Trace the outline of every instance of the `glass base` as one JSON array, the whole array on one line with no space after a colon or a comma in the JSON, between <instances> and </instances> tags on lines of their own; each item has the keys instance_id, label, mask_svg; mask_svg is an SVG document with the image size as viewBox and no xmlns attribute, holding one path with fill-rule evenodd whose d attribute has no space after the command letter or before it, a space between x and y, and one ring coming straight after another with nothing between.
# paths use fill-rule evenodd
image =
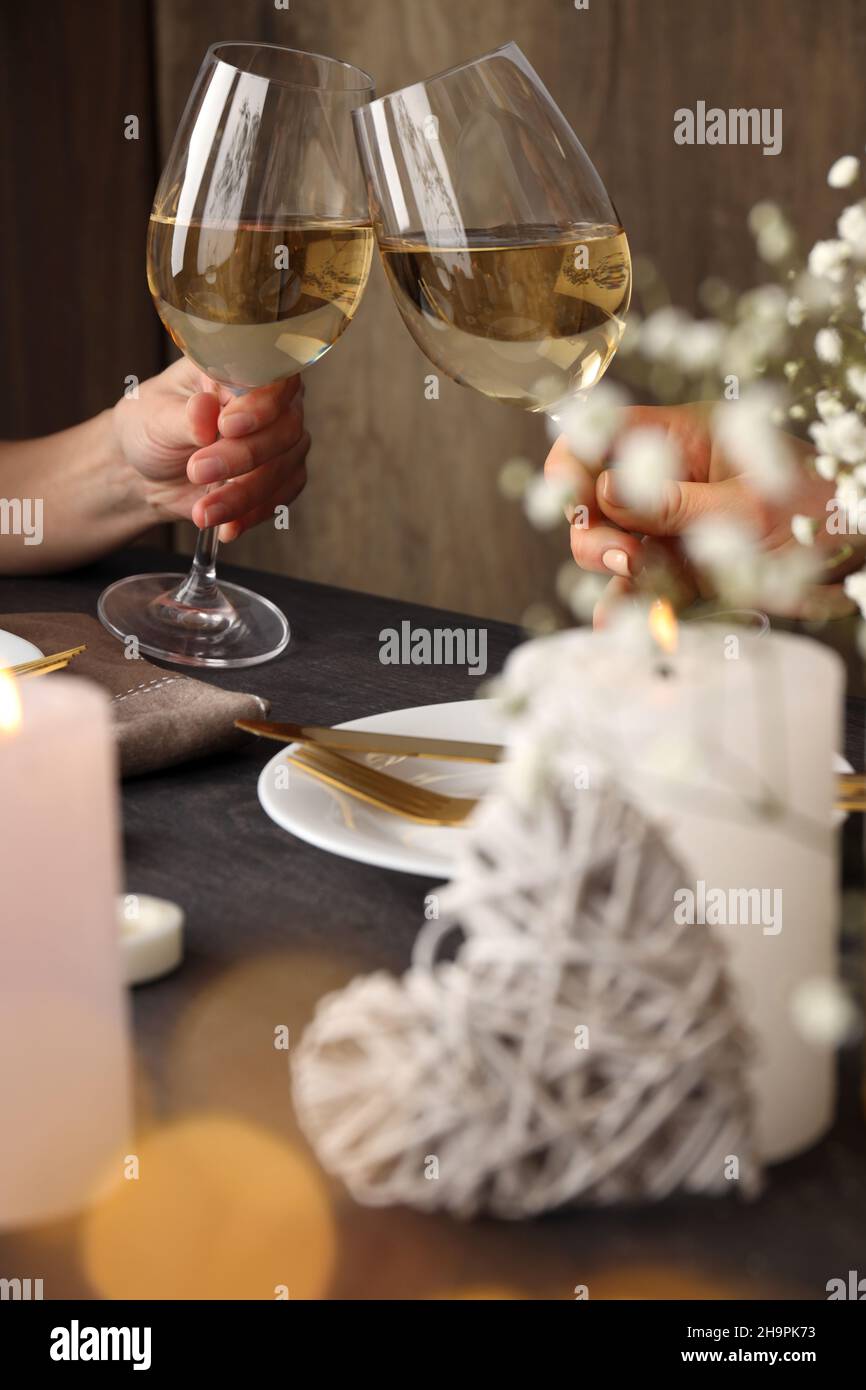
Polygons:
<instances>
[{"instance_id":1,"label":"glass base","mask_svg":"<svg viewBox=\"0 0 866 1390\"><path fill-rule=\"evenodd\" d=\"M98 615L104 626L121 641L135 637L141 653L172 664L222 668L250 666L272 660L286 648L290 639L290 627L283 613L270 601L245 588L229 583L219 584L207 605L192 605L182 602L180 590L188 576L162 573L133 576L114 582L99 596Z\"/></svg>"}]
</instances>

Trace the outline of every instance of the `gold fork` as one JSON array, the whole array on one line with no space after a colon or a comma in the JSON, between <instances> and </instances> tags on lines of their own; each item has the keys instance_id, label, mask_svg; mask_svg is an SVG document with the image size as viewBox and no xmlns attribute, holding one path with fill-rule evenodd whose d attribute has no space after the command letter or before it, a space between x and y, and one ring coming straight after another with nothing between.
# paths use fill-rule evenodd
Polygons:
<instances>
[{"instance_id":1,"label":"gold fork","mask_svg":"<svg viewBox=\"0 0 866 1390\"><path fill-rule=\"evenodd\" d=\"M86 650L85 644L64 651L37 658L5 668L0 668L0 674L12 674L20 678L33 675L41 675L64 668L78 655Z\"/></svg>"},{"instance_id":2,"label":"gold fork","mask_svg":"<svg viewBox=\"0 0 866 1390\"><path fill-rule=\"evenodd\" d=\"M476 807L477 801L472 798L451 796L407 782L331 751L308 745L287 754L288 760L316 779L334 788L348 793L378 809L428 825L455 826L462 824Z\"/></svg>"},{"instance_id":3,"label":"gold fork","mask_svg":"<svg viewBox=\"0 0 866 1390\"><path fill-rule=\"evenodd\" d=\"M286 755L289 760L313 777L334 788L345 792L381 810L425 824L443 826L458 826L463 824L478 804L477 799L448 795L398 778L343 756L332 750L313 745L306 745ZM843 774L838 777L836 809L848 812L866 812L866 774Z\"/></svg>"}]
</instances>

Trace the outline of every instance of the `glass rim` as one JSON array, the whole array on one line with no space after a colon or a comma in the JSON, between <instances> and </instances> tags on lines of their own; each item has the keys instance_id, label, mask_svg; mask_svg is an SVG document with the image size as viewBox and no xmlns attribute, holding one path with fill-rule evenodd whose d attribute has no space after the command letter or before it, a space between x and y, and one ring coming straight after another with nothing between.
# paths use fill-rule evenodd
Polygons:
<instances>
[{"instance_id":1,"label":"glass rim","mask_svg":"<svg viewBox=\"0 0 866 1390\"><path fill-rule=\"evenodd\" d=\"M385 94L353 112L353 116L359 117L362 112L374 107L381 107L410 91L443 81L459 72L487 61L501 54L512 51L517 53L523 64L530 66L529 61L515 40L509 40L494 49L451 66L438 72Z\"/></svg>"},{"instance_id":2,"label":"glass rim","mask_svg":"<svg viewBox=\"0 0 866 1390\"><path fill-rule=\"evenodd\" d=\"M756 608L744 606L738 607L728 606L722 607L715 599L695 606L693 618L687 620L699 624L706 623L721 624L726 620L731 627L738 626L756 636L762 636L771 630L770 616L764 611Z\"/></svg>"},{"instance_id":3,"label":"glass rim","mask_svg":"<svg viewBox=\"0 0 866 1390\"><path fill-rule=\"evenodd\" d=\"M310 58L353 72L364 80L358 85L331 89L312 82L295 81L253 73L248 75L260 76L266 81L278 86L289 87L303 90L338 91L347 94L375 91L375 82L371 75L356 65L327 55L305 50L296 49L288 46L250 40L223 40L211 44L206 51L204 62L211 58L238 72L250 72L219 56L219 50L236 48L268 50Z\"/></svg>"}]
</instances>

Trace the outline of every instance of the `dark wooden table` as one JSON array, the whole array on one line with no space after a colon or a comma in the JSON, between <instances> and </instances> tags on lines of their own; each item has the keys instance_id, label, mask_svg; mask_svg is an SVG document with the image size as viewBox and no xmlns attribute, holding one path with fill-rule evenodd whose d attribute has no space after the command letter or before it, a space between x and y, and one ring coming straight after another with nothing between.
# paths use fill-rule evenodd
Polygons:
<instances>
[{"instance_id":1,"label":"dark wooden table","mask_svg":"<svg viewBox=\"0 0 866 1390\"><path fill-rule=\"evenodd\" d=\"M187 1114L217 1109L298 1141L286 1078L285 1055L273 1050L274 1026L285 1023L296 1038L318 997L360 970L405 968L431 882L331 857L284 834L263 814L256 797L257 773L275 748L251 738L237 753L128 781L123 790L126 891L162 895L180 902L187 912L186 958L177 974L133 992L140 1124L144 1130ZM855 1268L866 1274L866 1124L860 1090L861 1048L842 1056L839 1118L830 1136L810 1153L773 1169L766 1192L757 1202L687 1199L649 1208L577 1212L519 1225L487 1221L465 1224L402 1210L363 1210L332 1185L339 1249L328 1295L338 1298L424 1298L466 1286L508 1287L528 1297L572 1299L575 1285L588 1284L591 1297L824 1298L826 1282ZM456 668L383 666L378 659L380 630L406 621L433 627L476 622L412 605L225 567L224 574L251 585L280 604L292 622L293 640L284 658L256 669L201 675L217 684L262 693L284 717L331 722L401 707L472 697L478 681ZM0 611L94 611L100 588L123 573L167 567L164 553L136 550L74 575L0 581ZM93 1297L81 1265L77 1222L47 1232L26 1232L0 1241L0 1272L43 1273L46 1297ZM863 897L856 884L862 862L859 816L847 828L854 884L846 894L846 973L862 974ZM509 626L487 622L490 671L495 671L521 635ZM865 766L863 703L849 706L848 754L859 768Z\"/></svg>"}]
</instances>

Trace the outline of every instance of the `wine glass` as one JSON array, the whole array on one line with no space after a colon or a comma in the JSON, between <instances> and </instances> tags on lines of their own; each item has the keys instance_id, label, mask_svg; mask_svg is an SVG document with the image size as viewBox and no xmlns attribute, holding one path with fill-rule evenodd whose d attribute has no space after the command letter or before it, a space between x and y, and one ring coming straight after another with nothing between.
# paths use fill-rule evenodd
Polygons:
<instances>
[{"instance_id":1,"label":"wine glass","mask_svg":"<svg viewBox=\"0 0 866 1390\"><path fill-rule=\"evenodd\" d=\"M373 246L366 195L352 132L351 111L373 96L373 80L359 69L331 58L267 44L223 42L207 50L156 192L148 233L148 280L157 311L176 344L210 379L236 394L292 376L321 358L345 330L357 308L368 278ZM201 530L189 575L149 574L118 580L101 594L98 613L104 625L119 638L136 637L141 651L166 661L196 666L235 667L257 664L278 655L289 642L289 622L274 604L243 587L216 582L217 529Z\"/></svg>"},{"instance_id":2,"label":"wine glass","mask_svg":"<svg viewBox=\"0 0 866 1390\"><path fill-rule=\"evenodd\" d=\"M597 382L610 364L622 335L632 285L628 242L612 202L580 142L520 49L510 42L490 53L372 102L354 112L355 134L366 175L374 230L393 295L409 332L432 363L453 379L491 398L533 411L555 412L565 399Z\"/></svg>"}]
</instances>

